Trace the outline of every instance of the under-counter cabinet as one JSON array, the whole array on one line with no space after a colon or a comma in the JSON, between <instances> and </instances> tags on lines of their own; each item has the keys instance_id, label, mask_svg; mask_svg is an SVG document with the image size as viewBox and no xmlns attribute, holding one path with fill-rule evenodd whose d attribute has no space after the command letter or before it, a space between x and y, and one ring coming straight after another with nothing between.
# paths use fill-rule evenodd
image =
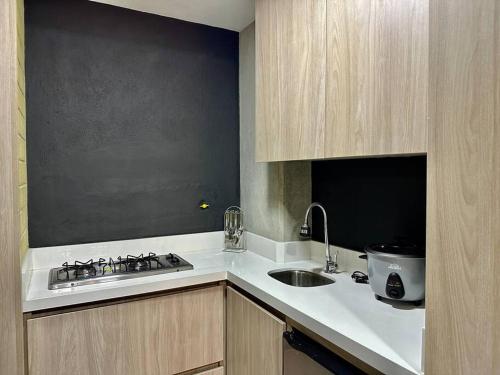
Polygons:
<instances>
[{"instance_id":1,"label":"under-counter cabinet","mask_svg":"<svg viewBox=\"0 0 500 375\"><path fill-rule=\"evenodd\" d=\"M273 375L283 375L283 333L286 328L286 323L235 290L228 286L227 291L227 332L226 367L227 375L254 375L258 374Z\"/></svg>"},{"instance_id":2,"label":"under-counter cabinet","mask_svg":"<svg viewBox=\"0 0 500 375\"><path fill-rule=\"evenodd\" d=\"M224 359L224 286L215 286L180 293L105 306L29 319L27 323L29 375L67 375L68 371L82 375L166 375L175 374L209 365L219 365ZM204 374L221 375L224 371L220 368L211 370Z\"/></svg>"},{"instance_id":3,"label":"under-counter cabinet","mask_svg":"<svg viewBox=\"0 0 500 375\"><path fill-rule=\"evenodd\" d=\"M428 47L428 0L395 1L391 0L256 0L256 161L275 161L426 153L427 147Z\"/></svg>"}]
</instances>

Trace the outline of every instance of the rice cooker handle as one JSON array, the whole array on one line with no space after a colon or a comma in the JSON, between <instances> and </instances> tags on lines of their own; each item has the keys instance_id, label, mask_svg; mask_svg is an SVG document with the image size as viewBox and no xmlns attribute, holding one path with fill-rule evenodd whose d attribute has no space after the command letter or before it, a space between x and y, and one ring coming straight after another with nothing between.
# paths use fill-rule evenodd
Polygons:
<instances>
[{"instance_id":1,"label":"rice cooker handle","mask_svg":"<svg viewBox=\"0 0 500 375\"><path fill-rule=\"evenodd\" d=\"M387 297L395 299L400 299L404 297L405 293L404 286L402 281L398 273L393 272L388 276L386 284L386 293Z\"/></svg>"}]
</instances>

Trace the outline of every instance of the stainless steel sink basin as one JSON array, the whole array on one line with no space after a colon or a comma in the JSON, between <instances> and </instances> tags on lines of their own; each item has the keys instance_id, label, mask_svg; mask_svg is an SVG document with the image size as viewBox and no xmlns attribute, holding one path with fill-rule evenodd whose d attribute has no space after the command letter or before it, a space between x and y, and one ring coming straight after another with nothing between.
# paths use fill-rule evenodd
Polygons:
<instances>
[{"instance_id":1,"label":"stainless steel sink basin","mask_svg":"<svg viewBox=\"0 0 500 375\"><path fill-rule=\"evenodd\" d=\"M302 287L313 287L326 285L334 283L336 281L334 279L323 276L317 273L303 270L281 270L275 270L267 272L269 276L281 282L291 286Z\"/></svg>"}]
</instances>

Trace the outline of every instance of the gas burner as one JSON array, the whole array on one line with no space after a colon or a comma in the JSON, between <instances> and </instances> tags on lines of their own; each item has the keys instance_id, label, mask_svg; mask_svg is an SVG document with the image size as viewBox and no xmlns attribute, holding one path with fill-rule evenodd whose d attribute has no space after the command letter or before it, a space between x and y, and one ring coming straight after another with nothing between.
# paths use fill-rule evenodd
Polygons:
<instances>
[{"instance_id":1,"label":"gas burner","mask_svg":"<svg viewBox=\"0 0 500 375\"><path fill-rule=\"evenodd\" d=\"M107 260L103 258L99 258L96 262L91 259L86 262L75 261L72 265L66 262L61 267L52 269L49 275L49 289L55 289L79 286L119 280L124 279L193 269L193 266L182 258L175 254L170 253L167 255L157 255L153 252L149 252L148 255L141 254L137 256L129 255L125 258L119 257L115 260L111 258Z\"/></svg>"},{"instance_id":2,"label":"gas burner","mask_svg":"<svg viewBox=\"0 0 500 375\"><path fill-rule=\"evenodd\" d=\"M151 267L162 268L166 266L160 262L159 256L158 256L154 253L150 252L147 257L143 258L146 259L149 263Z\"/></svg>"},{"instance_id":3,"label":"gas burner","mask_svg":"<svg viewBox=\"0 0 500 375\"><path fill-rule=\"evenodd\" d=\"M180 262L179 258L174 254L171 253L167 255L167 260L172 264L176 264Z\"/></svg>"},{"instance_id":4,"label":"gas burner","mask_svg":"<svg viewBox=\"0 0 500 375\"><path fill-rule=\"evenodd\" d=\"M158 269L163 268L166 266L160 261L159 256L152 252L148 252L150 253L145 257L142 253L138 256L127 255L126 259L118 258L118 264L123 265L128 272L135 272L148 271L154 269Z\"/></svg>"},{"instance_id":5,"label":"gas burner","mask_svg":"<svg viewBox=\"0 0 500 375\"><path fill-rule=\"evenodd\" d=\"M76 276L77 278L81 277L82 278L94 277L97 273L97 272L92 259L84 263L77 261L76 261L74 265Z\"/></svg>"},{"instance_id":6,"label":"gas burner","mask_svg":"<svg viewBox=\"0 0 500 375\"><path fill-rule=\"evenodd\" d=\"M71 265L66 261L62 266L57 272L57 280L70 280L72 277L77 279L94 277L98 274L95 265L96 263L92 260L85 262L76 261ZM100 259L99 262L103 261L103 259Z\"/></svg>"},{"instance_id":7,"label":"gas burner","mask_svg":"<svg viewBox=\"0 0 500 375\"><path fill-rule=\"evenodd\" d=\"M144 271L150 269L148 261L144 258L143 254L141 254L138 256L127 255L127 256L126 260L122 261L122 264L124 264L126 268L129 272L137 272Z\"/></svg>"}]
</instances>

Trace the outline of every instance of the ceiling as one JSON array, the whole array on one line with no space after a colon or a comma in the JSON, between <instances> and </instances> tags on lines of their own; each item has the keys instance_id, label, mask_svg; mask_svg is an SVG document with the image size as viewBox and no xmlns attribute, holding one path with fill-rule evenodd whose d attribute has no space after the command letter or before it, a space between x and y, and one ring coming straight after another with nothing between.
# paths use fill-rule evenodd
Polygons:
<instances>
[{"instance_id":1,"label":"ceiling","mask_svg":"<svg viewBox=\"0 0 500 375\"><path fill-rule=\"evenodd\" d=\"M90 0L135 10L193 22L240 32L254 20L254 16L255 0Z\"/></svg>"}]
</instances>

